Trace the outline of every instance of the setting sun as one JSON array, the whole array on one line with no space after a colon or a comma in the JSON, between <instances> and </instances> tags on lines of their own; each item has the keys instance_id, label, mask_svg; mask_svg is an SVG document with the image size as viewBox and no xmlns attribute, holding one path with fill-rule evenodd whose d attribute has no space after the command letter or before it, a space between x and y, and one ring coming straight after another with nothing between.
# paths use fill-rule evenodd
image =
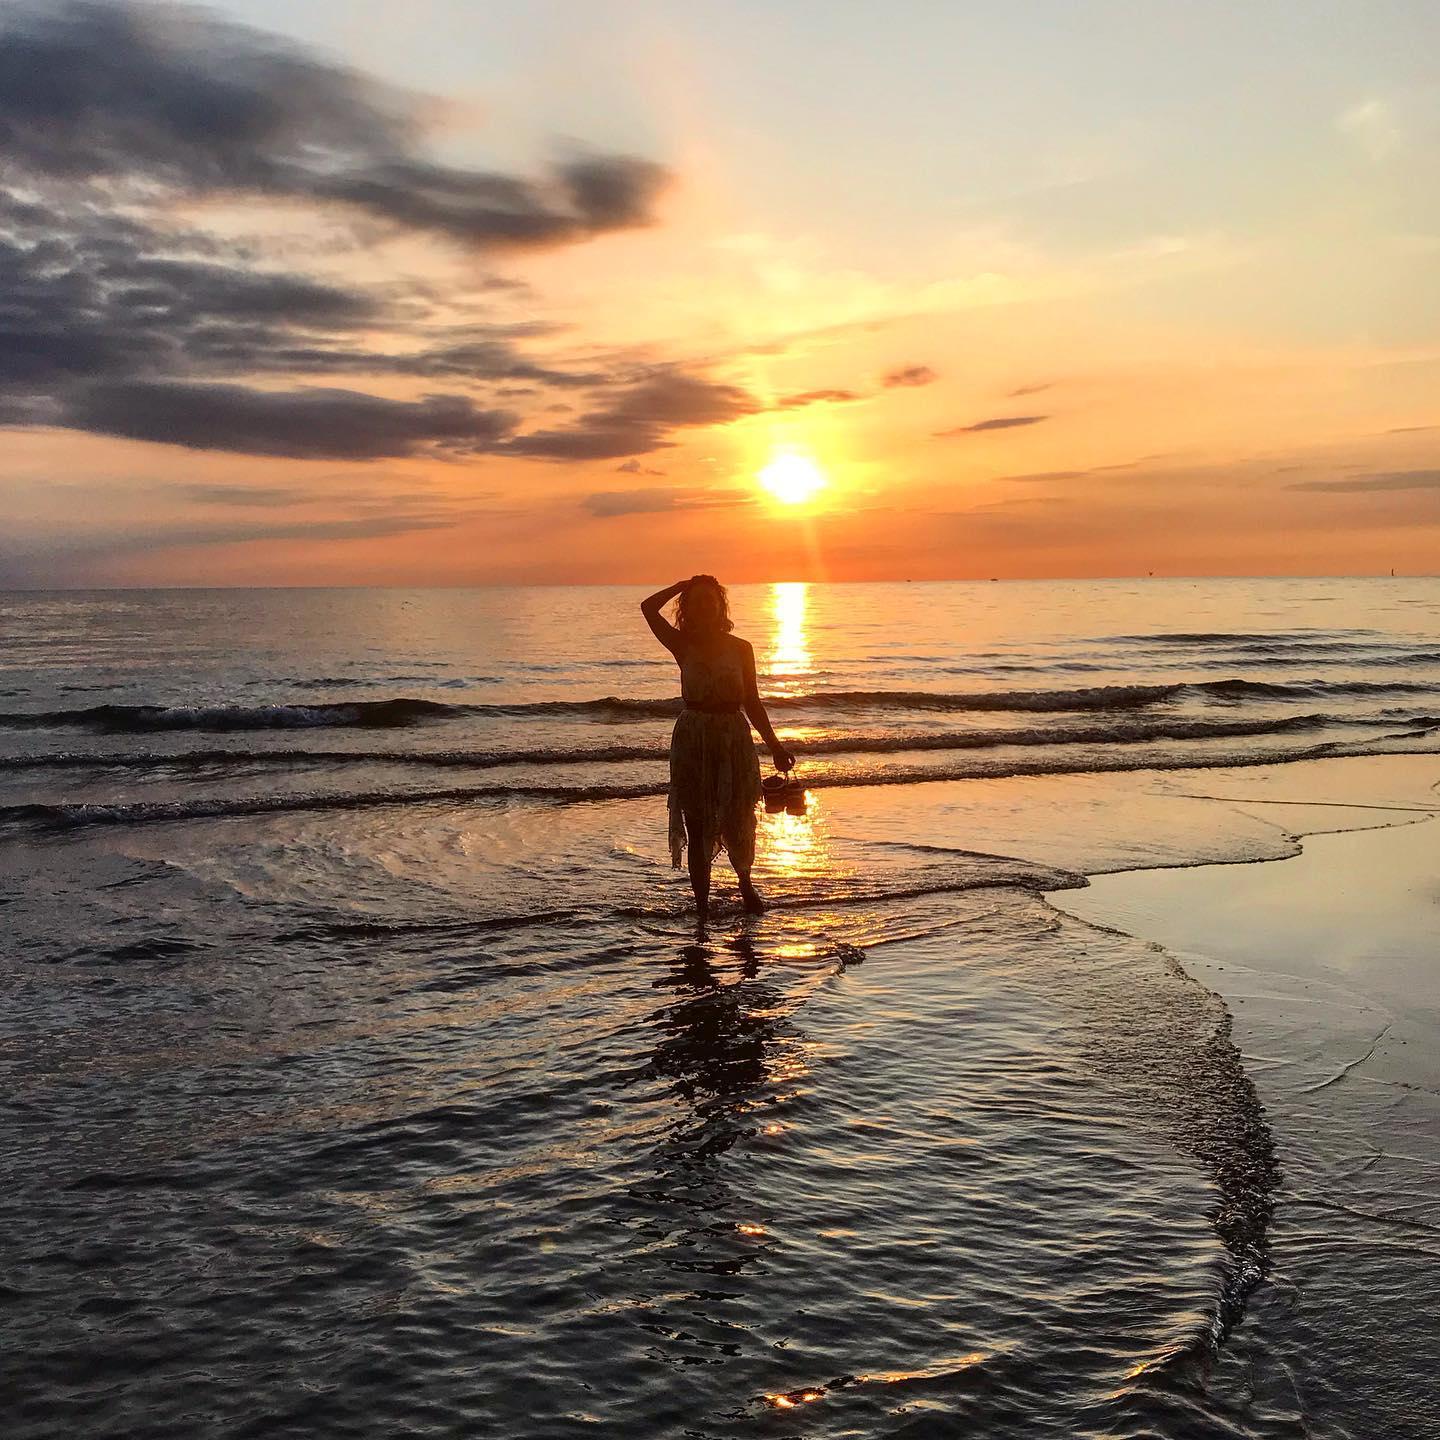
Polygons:
<instances>
[{"instance_id":1,"label":"setting sun","mask_svg":"<svg viewBox=\"0 0 1440 1440\"><path fill-rule=\"evenodd\" d=\"M790 451L777 454L757 474L761 486L772 496L785 505L800 505L812 499L827 483L825 475L813 459L802 453Z\"/></svg>"}]
</instances>

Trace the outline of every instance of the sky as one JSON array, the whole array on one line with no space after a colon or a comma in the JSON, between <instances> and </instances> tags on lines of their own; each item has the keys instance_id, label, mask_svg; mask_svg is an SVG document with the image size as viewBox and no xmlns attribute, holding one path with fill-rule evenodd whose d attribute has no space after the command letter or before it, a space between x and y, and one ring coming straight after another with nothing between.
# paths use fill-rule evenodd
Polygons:
<instances>
[{"instance_id":1,"label":"sky","mask_svg":"<svg viewBox=\"0 0 1440 1440\"><path fill-rule=\"evenodd\" d=\"M80 0L0 1L0 587L667 582L698 571L744 580L1415 573L1440 571L1440 7L1427 0L1128 0L828 0L567 0L233 0L219 8Z\"/></svg>"}]
</instances>

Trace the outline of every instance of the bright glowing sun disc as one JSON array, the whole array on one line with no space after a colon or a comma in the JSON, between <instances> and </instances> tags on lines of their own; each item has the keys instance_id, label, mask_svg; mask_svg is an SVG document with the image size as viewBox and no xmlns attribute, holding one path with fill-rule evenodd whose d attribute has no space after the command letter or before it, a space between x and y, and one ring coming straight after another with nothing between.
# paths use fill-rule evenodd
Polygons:
<instances>
[{"instance_id":1,"label":"bright glowing sun disc","mask_svg":"<svg viewBox=\"0 0 1440 1440\"><path fill-rule=\"evenodd\" d=\"M826 485L825 476L813 459L800 453L786 452L774 456L758 473L758 481L765 490L777 500L786 505L800 505L809 500Z\"/></svg>"}]
</instances>

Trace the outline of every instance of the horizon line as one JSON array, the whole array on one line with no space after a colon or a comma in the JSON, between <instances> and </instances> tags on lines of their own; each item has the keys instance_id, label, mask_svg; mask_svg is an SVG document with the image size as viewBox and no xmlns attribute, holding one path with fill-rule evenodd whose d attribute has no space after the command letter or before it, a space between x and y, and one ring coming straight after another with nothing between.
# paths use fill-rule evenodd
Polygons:
<instances>
[{"instance_id":1,"label":"horizon line","mask_svg":"<svg viewBox=\"0 0 1440 1440\"><path fill-rule=\"evenodd\" d=\"M728 589L783 584L828 585L1024 585L1070 583L1112 583L1124 581L1190 582L1360 580L1440 580L1440 571L1406 573L1354 572L1209 574L1172 574L1137 573L1106 575L1065 575L1018 577L875 578L850 580L787 578L725 582ZM655 583L654 579L627 581L532 581L480 580L451 584L415 583L293 584L180 584L158 585L134 584L0 587L0 595L47 595L52 594L263 591L428 590L521 589L639 589Z\"/></svg>"}]
</instances>

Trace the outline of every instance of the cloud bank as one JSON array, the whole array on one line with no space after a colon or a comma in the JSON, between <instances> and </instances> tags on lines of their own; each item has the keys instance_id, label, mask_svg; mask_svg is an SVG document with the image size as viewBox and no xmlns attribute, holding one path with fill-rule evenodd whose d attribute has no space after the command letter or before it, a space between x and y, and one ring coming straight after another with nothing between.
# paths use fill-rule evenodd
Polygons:
<instances>
[{"instance_id":1,"label":"cloud bank","mask_svg":"<svg viewBox=\"0 0 1440 1440\"><path fill-rule=\"evenodd\" d=\"M28 174L72 181L119 182L198 194L222 193L341 206L408 230L432 231L476 247L535 247L562 244L649 222L651 202L667 177L661 166L630 156L581 155L562 161L539 180L444 165L422 151L421 105L413 98L273 37L195 9L77 0L15 6L0 24L0 147L9 165Z\"/></svg>"},{"instance_id":2,"label":"cloud bank","mask_svg":"<svg viewBox=\"0 0 1440 1440\"><path fill-rule=\"evenodd\" d=\"M261 31L182 6L64 0L0 10L0 425L43 425L181 447L314 461L502 454L544 460L620 459L666 447L674 429L727 422L760 408L743 389L669 365L558 365L539 361L526 349L547 327L480 316L459 325L417 286L365 287L294 271L260 246L225 240L174 218L192 201L298 208L306 214L439 241L487 257L575 244L653 223L655 200L669 178L663 166L635 156L572 152L537 177L443 164L426 154L423 101ZM571 423L527 432L525 417L499 401L530 396L539 414L554 391L581 395ZM368 393L366 382L434 382L460 388L403 399ZM478 287L490 299L516 283L489 276Z\"/></svg>"}]
</instances>

